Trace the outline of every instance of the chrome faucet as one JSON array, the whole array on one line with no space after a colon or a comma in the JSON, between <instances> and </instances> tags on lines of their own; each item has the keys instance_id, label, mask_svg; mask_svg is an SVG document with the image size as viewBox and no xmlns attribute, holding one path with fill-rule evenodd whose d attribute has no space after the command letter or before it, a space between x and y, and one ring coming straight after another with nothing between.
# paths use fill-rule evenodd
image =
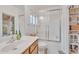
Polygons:
<instances>
[{"instance_id":1,"label":"chrome faucet","mask_svg":"<svg viewBox=\"0 0 79 59\"><path fill-rule=\"evenodd\" d=\"M15 40L13 34L11 38L7 43L13 43Z\"/></svg>"}]
</instances>

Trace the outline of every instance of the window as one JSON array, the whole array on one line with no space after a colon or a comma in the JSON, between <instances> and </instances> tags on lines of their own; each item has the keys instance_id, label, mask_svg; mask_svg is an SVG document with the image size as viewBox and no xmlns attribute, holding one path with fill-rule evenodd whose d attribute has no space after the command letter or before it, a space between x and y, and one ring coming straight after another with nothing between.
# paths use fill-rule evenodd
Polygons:
<instances>
[{"instance_id":1,"label":"window","mask_svg":"<svg viewBox=\"0 0 79 59\"><path fill-rule=\"evenodd\" d=\"M36 25L37 23L37 16L31 15L30 14L30 18L29 21L30 19L30 24L32 24Z\"/></svg>"}]
</instances>

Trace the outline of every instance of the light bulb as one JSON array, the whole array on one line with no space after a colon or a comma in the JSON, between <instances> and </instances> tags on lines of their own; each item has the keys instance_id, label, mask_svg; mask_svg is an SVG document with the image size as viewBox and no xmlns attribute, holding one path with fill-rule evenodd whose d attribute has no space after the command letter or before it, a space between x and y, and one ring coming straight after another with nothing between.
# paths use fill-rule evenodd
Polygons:
<instances>
[{"instance_id":1,"label":"light bulb","mask_svg":"<svg viewBox=\"0 0 79 59\"><path fill-rule=\"evenodd\" d=\"M40 16L40 19L43 20L45 18L42 16Z\"/></svg>"}]
</instances>

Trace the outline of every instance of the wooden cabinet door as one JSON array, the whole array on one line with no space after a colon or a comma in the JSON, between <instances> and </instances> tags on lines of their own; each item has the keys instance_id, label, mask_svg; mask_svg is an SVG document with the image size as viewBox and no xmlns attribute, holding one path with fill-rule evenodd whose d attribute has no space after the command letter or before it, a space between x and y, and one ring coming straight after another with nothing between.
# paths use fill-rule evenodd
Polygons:
<instances>
[{"instance_id":1,"label":"wooden cabinet door","mask_svg":"<svg viewBox=\"0 0 79 59\"><path fill-rule=\"evenodd\" d=\"M25 50L22 54L37 54L38 52L38 41L35 41L30 47Z\"/></svg>"},{"instance_id":2,"label":"wooden cabinet door","mask_svg":"<svg viewBox=\"0 0 79 59\"><path fill-rule=\"evenodd\" d=\"M37 47L33 50L32 54L37 54L38 52L38 47Z\"/></svg>"},{"instance_id":3,"label":"wooden cabinet door","mask_svg":"<svg viewBox=\"0 0 79 59\"><path fill-rule=\"evenodd\" d=\"M27 49L24 54L29 54L29 49Z\"/></svg>"},{"instance_id":4,"label":"wooden cabinet door","mask_svg":"<svg viewBox=\"0 0 79 59\"><path fill-rule=\"evenodd\" d=\"M22 54L29 54L30 52L28 47Z\"/></svg>"},{"instance_id":5,"label":"wooden cabinet door","mask_svg":"<svg viewBox=\"0 0 79 59\"><path fill-rule=\"evenodd\" d=\"M30 47L30 54L33 52L38 45L37 41L35 41Z\"/></svg>"}]
</instances>

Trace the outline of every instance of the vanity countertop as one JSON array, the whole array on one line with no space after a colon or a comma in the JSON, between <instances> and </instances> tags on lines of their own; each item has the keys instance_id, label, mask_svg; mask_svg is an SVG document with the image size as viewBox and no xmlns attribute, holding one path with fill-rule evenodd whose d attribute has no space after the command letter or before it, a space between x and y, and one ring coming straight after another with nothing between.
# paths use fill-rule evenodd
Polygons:
<instances>
[{"instance_id":1,"label":"vanity countertop","mask_svg":"<svg viewBox=\"0 0 79 59\"><path fill-rule=\"evenodd\" d=\"M23 36L20 40L16 40L12 43L10 43L4 42L0 44L0 54L20 54L32 44L32 43L38 39L38 37L27 36Z\"/></svg>"}]
</instances>

